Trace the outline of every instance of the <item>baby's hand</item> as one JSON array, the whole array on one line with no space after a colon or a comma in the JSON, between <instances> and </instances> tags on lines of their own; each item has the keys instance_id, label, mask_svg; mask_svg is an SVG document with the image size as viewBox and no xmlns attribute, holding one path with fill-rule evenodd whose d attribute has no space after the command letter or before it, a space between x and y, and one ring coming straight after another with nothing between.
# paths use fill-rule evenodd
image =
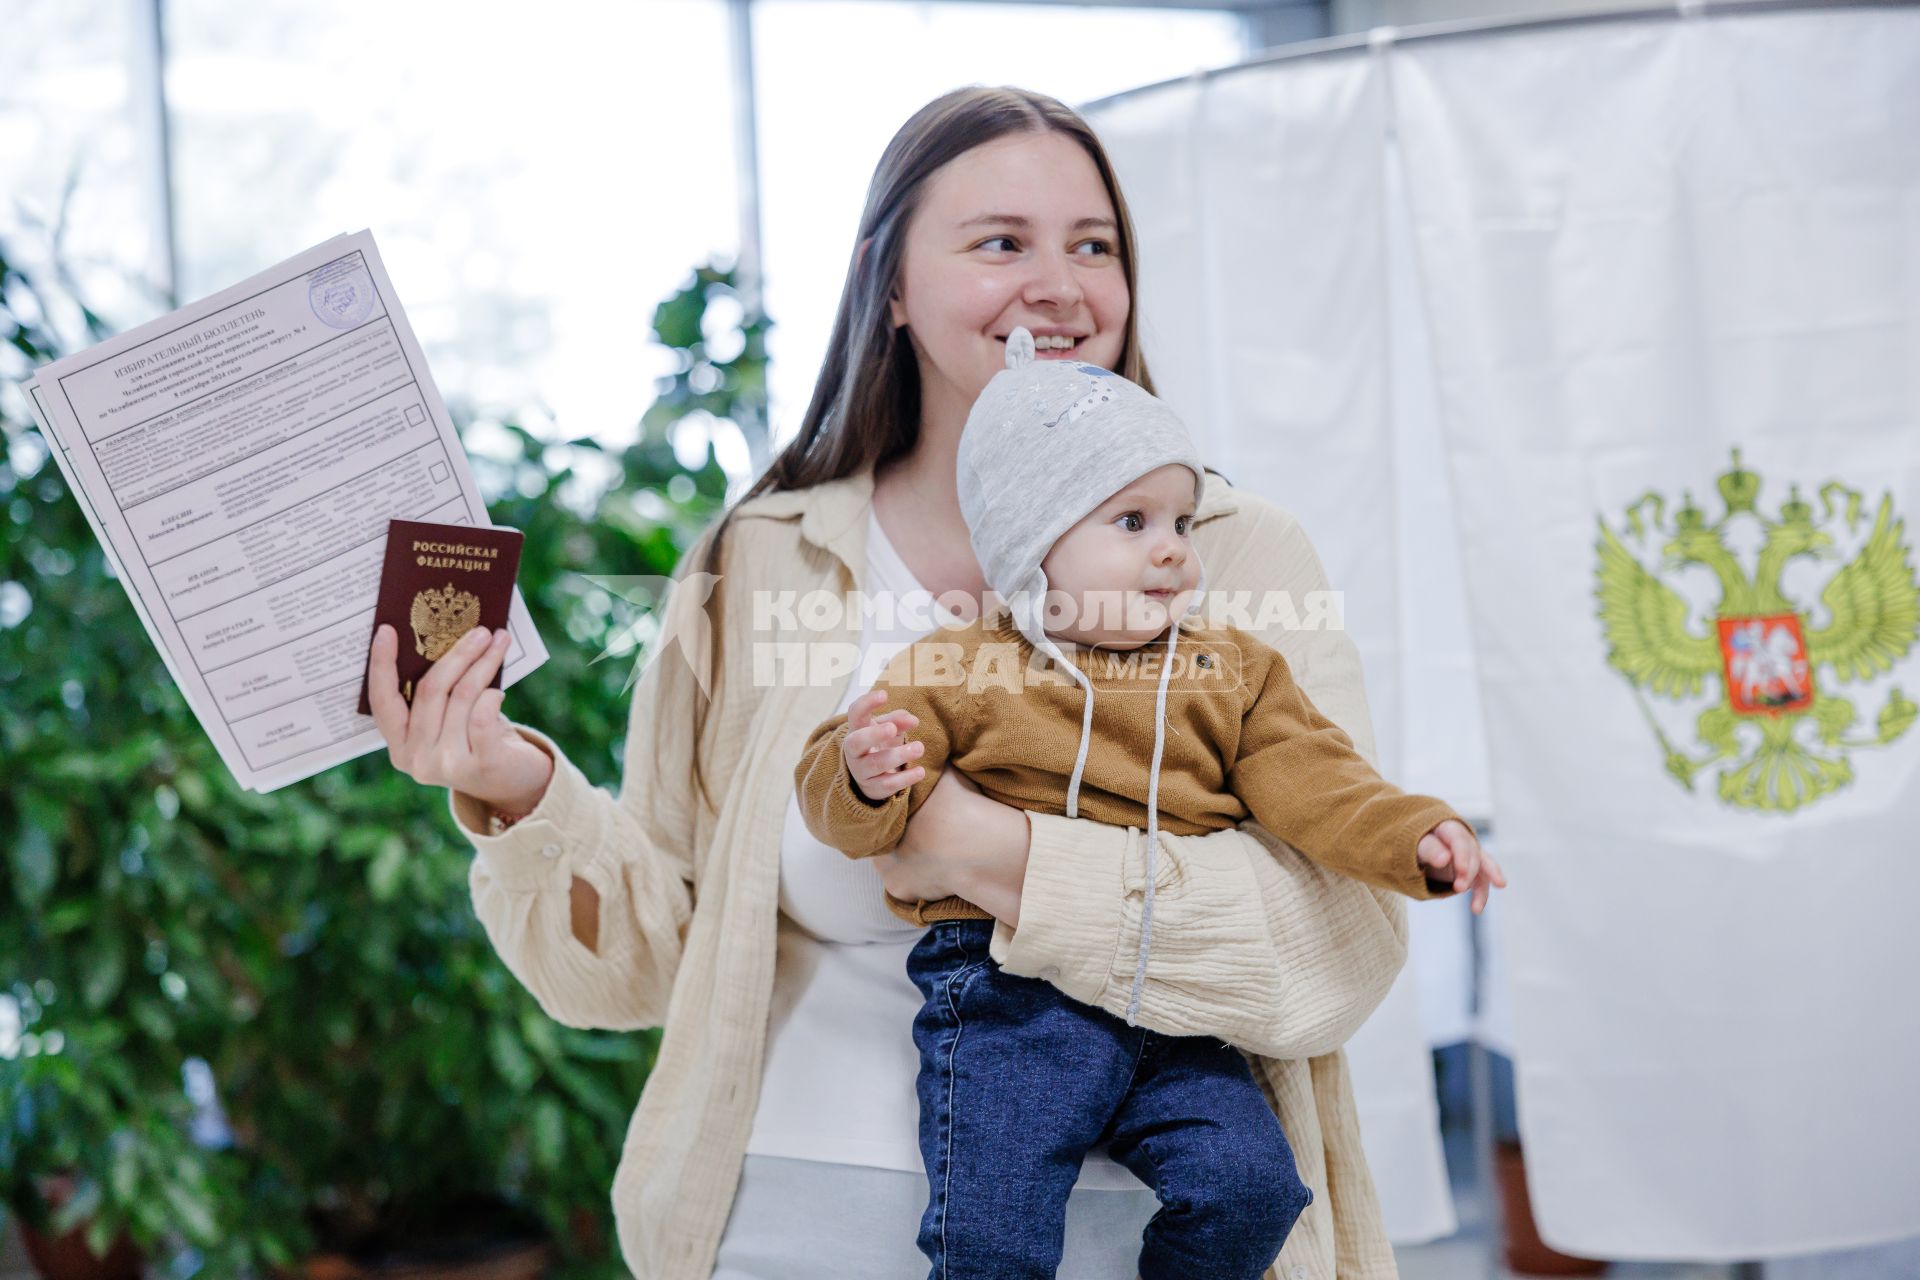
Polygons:
<instances>
[{"instance_id":1,"label":"baby's hand","mask_svg":"<svg viewBox=\"0 0 1920 1280\"><path fill-rule=\"evenodd\" d=\"M1471 829L1457 819L1447 819L1421 838L1416 850L1419 864L1437 873L1434 878L1442 878L1451 869L1455 891L1473 887L1471 910L1477 914L1481 912L1494 886L1506 888L1507 882L1498 863L1482 849Z\"/></svg>"},{"instance_id":2,"label":"baby's hand","mask_svg":"<svg viewBox=\"0 0 1920 1280\"><path fill-rule=\"evenodd\" d=\"M870 800L881 801L919 781L926 771L920 767L906 768L906 762L923 754L924 743L904 740L904 732L917 726L917 718L905 710L874 717L871 711L887 698L886 689L874 689L856 699L849 708L848 721L850 731L843 740L843 759L860 792Z\"/></svg>"}]
</instances>

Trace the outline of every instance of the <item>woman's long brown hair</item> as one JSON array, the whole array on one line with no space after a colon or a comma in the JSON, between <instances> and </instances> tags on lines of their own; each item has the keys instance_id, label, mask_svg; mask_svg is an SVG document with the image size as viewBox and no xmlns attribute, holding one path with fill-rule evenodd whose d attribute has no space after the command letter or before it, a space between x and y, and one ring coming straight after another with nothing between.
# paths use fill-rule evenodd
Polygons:
<instances>
[{"instance_id":1,"label":"woman's long brown hair","mask_svg":"<svg viewBox=\"0 0 1920 1280\"><path fill-rule=\"evenodd\" d=\"M1107 155L1089 125L1073 110L1052 97L1016 88L973 86L952 91L928 103L900 128L882 155L871 182L825 358L799 432L703 538L697 568L708 575L720 572L726 528L740 504L765 493L808 488L912 452L920 429L920 381L913 345L890 322L888 303L899 277L908 229L928 179L950 161L976 147L1011 134L1056 132L1074 139L1092 159L1115 210L1119 256L1130 298L1138 297L1134 228ZM694 742L699 744L724 671L719 651L725 632L723 592L707 595L713 694L695 698ZM1138 340L1135 307L1129 305L1118 372L1150 392L1153 388ZM714 811L698 749L694 750L695 781L703 802ZM864 258L858 246L872 238Z\"/></svg>"}]
</instances>

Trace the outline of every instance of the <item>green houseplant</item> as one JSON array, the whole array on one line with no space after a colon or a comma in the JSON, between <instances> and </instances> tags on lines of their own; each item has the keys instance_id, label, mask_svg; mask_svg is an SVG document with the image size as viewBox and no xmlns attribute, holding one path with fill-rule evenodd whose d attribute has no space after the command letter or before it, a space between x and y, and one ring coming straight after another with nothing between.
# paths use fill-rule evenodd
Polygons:
<instances>
[{"instance_id":1,"label":"green houseplant","mask_svg":"<svg viewBox=\"0 0 1920 1280\"><path fill-rule=\"evenodd\" d=\"M607 1196L625 1125L654 1056L658 1034L599 1035L554 1024L495 958L467 900L468 853L443 805L374 754L264 797L236 787L172 684L57 470L11 400L0 475L0 743L8 778L0 803L8 872L0 921L0 986L19 1010L12 1045L0 1045L0 1199L53 1231L83 1223L96 1253L120 1233L182 1274L243 1275L310 1270L315 1255L366 1265L436 1241L451 1250L456 1226L482 1218L552 1237L568 1273L618 1275ZM674 437L694 413L754 422L764 397L764 320L749 316L723 337L738 354L720 361L706 351L709 308L733 291L729 272L706 266L656 313L656 334L679 355L633 445L612 452L588 438L549 441L512 422L484 423L491 446L473 460L493 521L527 533L519 584L554 656L512 694L508 712L555 735L595 782L616 783L632 659L623 638L646 633L646 619L599 576L663 576L724 498L727 479L708 446L698 466L684 466ZM60 353L40 284L0 264L0 328L18 373ZM198 1139L181 1069L195 1058L211 1067L230 1137ZM39 1193L53 1174L71 1175L75 1198L50 1212Z\"/></svg>"},{"instance_id":2,"label":"green houseplant","mask_svg":"<svg viewBox=\"0 0 1920 1280\"><path fill-rule=\"evenodd\" d=\"M218 957L203 943L223 928L201 870L167 855L166 826L180 799L170 780L210 765L193 759L198 737L39 436L26 428L18 398L5 402L6 454L0 461L0 685L0 748L8 784L0 793L0 829L6 841L5 909L0 912L0 970L17 1025L0 1058L0 1191L30 1229L55 1236L82 1222L96 1254L121 1235L146 1248L170 1228L187 1246L215 1249L230 1225L223 1208L257 1212L269 1251L279 1238L288 1208L241 1155L194 1143L188 1125L193 1109L182 1085L183 1046L217 1039ZM14 375L57 354L62 344L49 318L62 298L0 257L0 345ZM82 337L100 336L101 320L66 300ZM72 1189L53 1204L39 1192L70 1170Z\"/></svg>"}]
</instances>

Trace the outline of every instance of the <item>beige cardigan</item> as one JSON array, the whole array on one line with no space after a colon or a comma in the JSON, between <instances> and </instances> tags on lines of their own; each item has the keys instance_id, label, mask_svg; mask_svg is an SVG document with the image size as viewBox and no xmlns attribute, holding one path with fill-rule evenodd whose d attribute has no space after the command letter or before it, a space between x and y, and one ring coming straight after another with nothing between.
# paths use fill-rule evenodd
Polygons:
<instances>
[{"instance_id":1,"label":"beige cardigan","mask_svg":"<svg viewBox=\"0 0 1920 1280\"><path fill-rule=\"evenodd\" d=\"M612 1194L623 1257L639 1280L708 1280L733 1199L756 1106L771 1004L780 846L795 764L811 730L836 709L848 671L793 682L773 678L775 644L803 638L755 631L754 591L840 592L861 587L873 478L870 470L804 490L764 494L737 509L716 590L726 593L725 677L700 744L719 815L698 803L691 778L693 666L670 651L673 621L635 690L619 797L595 787L545 734L519 729L555 755L555 775L536 810L499 836L488 835L483 804L469 794L449 792L453 818L477 851L469 876L474 909L505 964L553 1018L569 1026L623 1030L665 1025L659 1056L627 1132ZM1342 1045L1385 996L1406 956L1405 900L1318 868L1254 824L1198 836L1161 835L1152 951L1137 1020L1162 1033L1211 1035L1246 1049L1293 1146L1299 1174L1316 1195L1289 1237L1268 1280L1380 1280L1398 1275L1363 1152ZM1046 979L1077 1000L1123 1015L1139 943L1144 837L1140 830L1034 812L1018 930L997 926L990 951L1009 972ZM1214 591L1264 592L1325 590L1325 575L1310 542L1291 516L1209 474L1192 535ZM1373 745L1356 650L1342 630L1257 630L1284 655L1314 702L1372 759ZM601 903L597 954L570 928L570 882L576 875L597 889ZM858 645L859 612L804 639ZM699 610L669 609L674 619L699 618Z\"/></svg>"}]
</instances>

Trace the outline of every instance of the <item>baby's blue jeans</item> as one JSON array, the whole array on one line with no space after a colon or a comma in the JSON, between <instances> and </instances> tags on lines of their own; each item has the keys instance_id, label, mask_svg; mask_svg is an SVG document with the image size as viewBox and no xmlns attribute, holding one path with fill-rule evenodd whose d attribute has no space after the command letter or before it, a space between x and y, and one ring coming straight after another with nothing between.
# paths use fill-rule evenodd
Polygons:
<instances>
[{"instance_id":1,"label":"baby's blue jeans","mask_svg":"<svg viewBox=\"0 0 1920 1280\"><path fill-rule=\"evenodd\" d=\"M1145 1230L1138 1268L1142 1280L1259 1280L1313 1195L1299 1179L1290 1146L1240 1051L1214 1038L1160 1035L1073 1000L1045 981L1006 974L988 953L993 921L958 920L934 923L911 952L907 972L925 998L912 1030L919 1050L919 1137L930 1186L917 1244L932 1262L931 1280L1050 1280L1062 1257L1065 1202L1088 1150L1105 1139L1110 1155L1154 1190L1161 1206Z\"/></svg>"}]
</instances>

